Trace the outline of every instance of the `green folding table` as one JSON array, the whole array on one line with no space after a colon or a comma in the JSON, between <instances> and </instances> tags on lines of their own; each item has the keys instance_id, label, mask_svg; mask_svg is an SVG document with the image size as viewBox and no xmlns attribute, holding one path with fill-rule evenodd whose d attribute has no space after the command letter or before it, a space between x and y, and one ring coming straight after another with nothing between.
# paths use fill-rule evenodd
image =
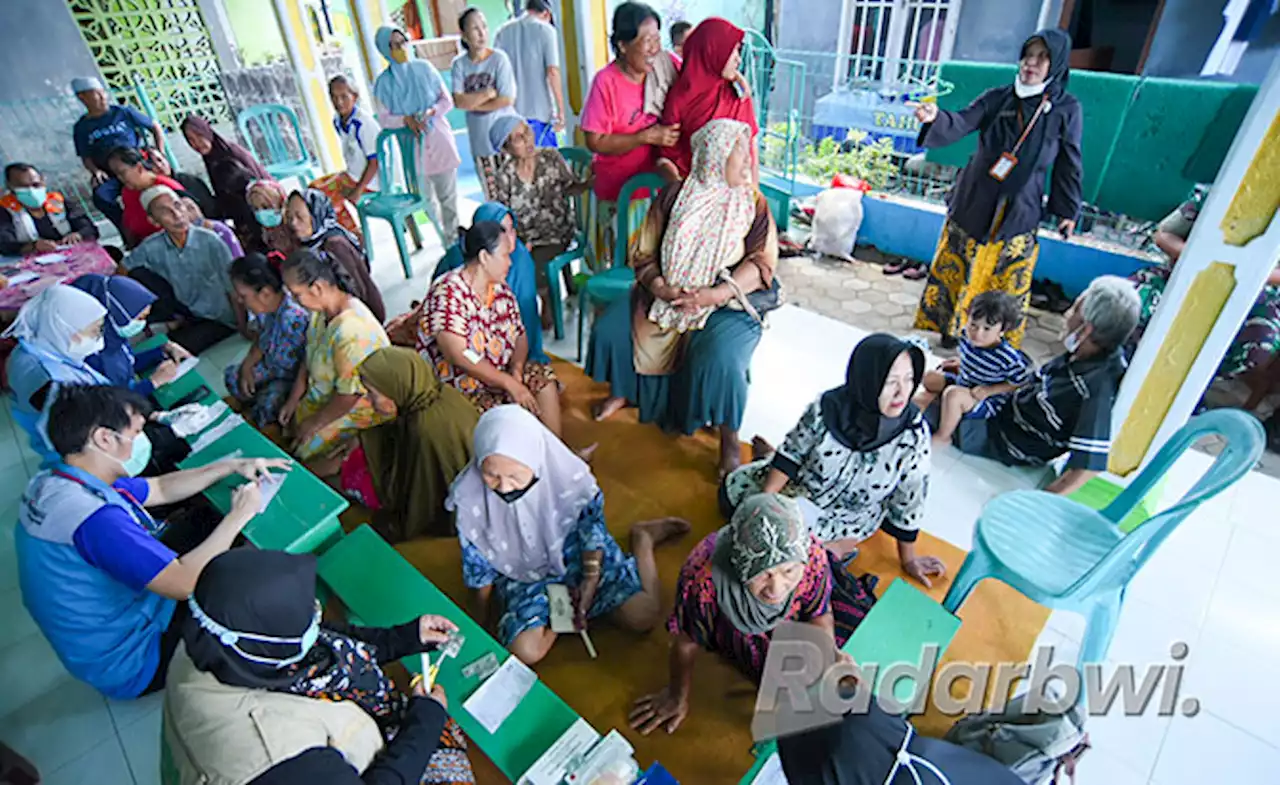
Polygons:
<instances>
[{"instance_id":1,"label":"green folding table","mask_svg":"<svg viewBox=\"0 0 1280 785\"><path fill-rule=\"evenodd\" d=\"M321 552L342 538L342 529L338 516L350 505L343 497L296 462L281 487L264 512L254 517L243 531L247 539L260 549L285 551L292 553ZM244 458L291 458L276 445L247 423L242 423L199 452L194 453L178 464L183 469L200 467L240 450ZM205 495L218 510L225 513L230 509L231 490L247 480L237 474L220 481L206 490Z\"/></svg>"},{"instance_id":2,"label":"green folding table","mask_svg":"<svg viewBox=\"0 0 1280 785\"><path fill-rule=\"evenodd\" d=\"M458 656L444 661L437 678L450 698L450 714L468 735L513 783L580 717L539 679L494 735L489 733L462 705L481 684L479 677L464 678L462 668L492 652L501 664L511 654L399 554L368 525L362 525L323 554L319 560L319 577L347 606L356 622L376 626L394 626L427 614L441 615L455 623L466 639ZM416 672L420 669L420 656L406 657L405 666Z\"/></svg>"}]
</instances>

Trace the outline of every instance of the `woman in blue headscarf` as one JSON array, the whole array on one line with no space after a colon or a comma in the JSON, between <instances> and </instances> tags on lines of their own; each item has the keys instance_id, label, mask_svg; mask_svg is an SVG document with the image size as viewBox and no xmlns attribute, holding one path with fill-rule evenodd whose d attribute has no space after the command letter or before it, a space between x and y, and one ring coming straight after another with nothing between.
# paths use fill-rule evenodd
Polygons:
<instances>
[{"instance_id":1,"label":"woman in blue headscarf","mask_svg":"<svg viewBox=\"0 0 1280 785\"><path fill-rule=\"evenodd\" d=\"M535 263L533 257L523 242L518 239L515 215L511 209L498 202L485 202L474 213L473 222L488 221L500 223L505 230L513 250L511 254L511 265L506 282L517 300L528 339L530 359L537 362L550 362L543 350L542 326L539 313ZM448 250L437 266L432 277L433 281L445 273L465 264L460 238Z\"/></svg>"},{"instance_id":2,"label":"woman in blue headscarf","mask_svg":"<svg viewBox=\"0 0 1280 785\"><path fill-rule=\"evenodd\" d=\"M88 365L108 379L112 385L127 388L145 396L151 396L157 382L163 384L173 378L181 361L191 354L173 341L135 355L128 341L143 331L152 305L157 298L149 289L129 277L88 274L77 279L70 285L89 294L108 310L103 329L104 348L87 359ZM149 379L139 379L137 374L155 368Z\"/></svg>"},{"instance_id":3,"label":"woman in blue headscarf","mask_svg":"<svg viewBox=\"0 0 1280 785\"><path fill-rule=\"evenodd\" d=\"M419 138L416 147L417 176L423 197L438 204L436 212L444 238L455 236L459 225L456 194L457 170L461 161L446 115L453 107L452 98L439 72L427 61L414 59L404 32L390 27L382 27L376 33L375 42L377 49L388 61L388 66L376 79L372 90L378 103L378 120L383 129L408 128Z\"/></svg>"}]
</instances>

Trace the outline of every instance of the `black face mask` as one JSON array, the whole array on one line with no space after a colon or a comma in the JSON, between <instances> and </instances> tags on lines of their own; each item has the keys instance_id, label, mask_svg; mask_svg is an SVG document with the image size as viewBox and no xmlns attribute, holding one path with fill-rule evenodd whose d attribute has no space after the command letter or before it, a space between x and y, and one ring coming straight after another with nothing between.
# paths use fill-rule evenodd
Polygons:
<instances>
[{"instance_id":1,"label":"black face mask","mask_svg":"<svg viewBox=\"0 0 1280 785\"><path fill-rule=\"evenodd\" d=\"M505 502L509 504L513 504L525 495L537 483L538 479L536 476L528 485L523 488L506 491L494 491L495 494Z\"/></svg>"}]
</instances>

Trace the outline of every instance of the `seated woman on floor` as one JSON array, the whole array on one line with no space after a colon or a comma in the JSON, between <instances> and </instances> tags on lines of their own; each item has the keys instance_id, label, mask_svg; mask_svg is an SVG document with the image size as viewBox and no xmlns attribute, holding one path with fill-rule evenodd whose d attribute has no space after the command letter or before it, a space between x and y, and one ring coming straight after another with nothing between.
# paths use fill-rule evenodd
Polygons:
<instances>
[{"instance_id":1,"label":"seated woman on floor","mask_svg":"<svg viewBox=\"0 0 1280 785\"><path fill-rule=\"evenodd\" d=\"M480 205L474 213L473 224L484 221L500 223L510 252L511 263L504 282L515 297L520 310L520 316L529 344L529 358L537 362L550 362L543 350L543 328L539 317L538 290L536 284L536 265L533 257L517 233L518 227L514 214L511 209L501 202L491 201ZM433 282L448 272L463 266L465 262L463 249L466 233L459 231L459 240L451 246L436 267L432 276Z\"/></svg>"},{"instance_id":2,"label":"seated woman on floor","mask_svg":"<svg viewBox=\"0 0 1280 785\"><path fill-rule=\"evenodd\" d=\"M902 570L928 587L932 576L942 576L945 568L937 557L917 556L914 549L924 511L930 460L930 432L920 411L910 402L924 374L925 355L917 346L880 332L861 340L850 357L845 385L826 392L809 407L772 457L766 444L757 439L754 446L758 459L727 476L722 489L722 505L731 511L745 499L762 492L804 497L822 511L812 533L846 563L856 551L857 545L880 529L897 541Z\"/></svg>"},{"instance_id":3,"label":"seated woman on floor","mask_svg":"<svg viewBox=\"0 0 1280 785\"><path fill-rule=\"evenodd\" d=\"M327 255L343 268L351 283L351 293L361 300L380 323L386 321L386 311L381 293L371 276L370 261L357 238L339 225L332 203L322 192L312 189L303 192L295 191L289 197L286 208L286 222L301 247Z\"/></svg>"},{"instance_id":4,"label":"seated woman on floor","mask_svg":"<svg viewBox=\"0 0 1280 785\"><path fill-rule=\"evenodd\" d=\"M342 448L360 431L389 420L374 409L357 371L359 366L371 353L390 345L386 333L365 304L353 295L345 271L326 256L305 248L289 256L283 264L283 282L296 301L311 313L307 334L305 363L298 373L292 391L279 412L280 425L292 427L292 452L322 477L332 474L340 465Z\"/></svg>"},{"instance_id":5,"label":"seated woman on floor","mask_svg":"<svg viewBox=\"0 0 1280 785\"><path fill-rule=\"evenodd\" d=\"M505 280L512 264L509 241L501 225L490 221L475 222L462 239L465 265L443 275L432 284L418 330L418 350L431 362L439 379L463 392L482 413L501 404L516 403L534 413L558 438L561 433L560 389L556 375L548 363L530 360L529 337L521 320L522 312Z\"/></svg>"},{"instance_id":6,"label":"seated woman on floor","mask_svg":"<svg viewBox=\"0 0 1280 785\"><path fill-rule=\"evenodd\" d=\"M248 321L255 338L243 360L227 367L224 373L225 388L241 403L250 405L250 418L259 429L275 423L305 361L309 315L285 289L278 265L259 253L251 253L234 261L230 269L230 277L237 297L249 313Z\"/></svg>"},{"instance_id":7,"label":"seated woman on floor","mask_svg":"<svg viewBox=\"0 0 1280 785\"><path fill-rule=\"evenodd\" d=\"M141 199L141 194L154 186L163 185L180 194L186 194L184 187L176 180L157 171L154 164L140 151L128 148L117 148L109 153L107 162L110 173L122 183L121 199L123 214L122 234L128 248L135 246L148 237L160 231L161 227L150 219L147 209Z\"/></svg>"},{"instance_id":8,"label":"seated woman on floor","mask_svg":"<svg viewBox=\"0 0 1280 785\"><path fill-rule=\"evenodd\" d=\"M664 690L638 699L630 715L630 725L645 735L660 726L670 734L679 726L687 714L695 660L700 648L722 655L754 682L760 682L773 629L782 621L807 622L831 634L837 647L842 646L876 600L866 585L844 570L810 533L797 501L778 494L757 494L742 501L728 525L704 538L691 552L680 572L674 609L667 625L672 641L669 684Z\"/></svg>"},{"instance_id":9,"label":"seated woman on floor","mask_svg":"<svg viewBox=\"0 0 1280 785\"><path fill-rule=\"evenodd\" d=\"M776 305L777 232L765 198L751 186L750 127L732 119L709 122L693 139L694 163L690 179L667 186L653 202L631 251L630 263L637 274L631 297L615 301L595 323L585 369L595 380L610 383L611 397L598 408L596 419L606 419L629 403L638 406L640 422L655 422L667 430L690 434L709 424L719 427L721 477L740 465L738 433L748 394L748 368L762 332L760 309ZM751 302L756 291L765 295Z\"/></svg>"},{"instance_id":10,"label":"seated woman on floor","mask_svg":"<svg viewBox=\"0 0 1280 785\"><path fill-rule=\"evenodd\" d=\"M48 437L48 412L54 401L58 388L67 384L110 385L109 380L87 363L87 359L105 347L104 329L108 310L90 294L70 286L57 284L42 291L22 305L13 324L3 332L3 337L17 339L17 345L7 359L6 370L14 420L29 436L31 449L41 458L43 465L52 465L59 458Z\"/></svg>"},{"instance_id":11,"label":"seated woman on floor","mask_svg":"<svg viewBox=\"0 0 1280 785\"><path fill-rule=\"evenodd\" d=\"M476 425L474 459L454 482L445 506L454 513L462 548L464 583L474 591L472 613L524 662L531 665L544 658L555 641L546 590L553 583L569 585L576 592L576 621L582 629L589 620L609 613L620 626L646 633L659 621L661 596L653 548L690 530L687 522L672 518L636 523L631 530L631 556L625 555L605 526L603 494L587 465L530 413L515 405L503 405L487 411ZM502 610L496 618L491 605L495 591Z\"/></svg>"},{"instance_id":12,"label":"seated woman on floor","mask_svg":"<svg viewBox=\"0 0 1280 785\"><path fill-rule=\"evenodd\" d=\"M285 220L285 210L288 194L280 183L270 178L251 181L245 191L246 202L251 209L255 223L261 237L261 245L267 252L275 251L287 256L301 246Z\"/></svg>"},{"instance_id":13,"label":"seated woman on floor","mask_svg":"<svg viewBox=\"0 0 1280 785\"><path fill-rule=\"evenodd\" d=\"M181 643L169 668L164 699L164 734L181 782L232 782L257 785L392 783L474 783L464 735L448 715L444 691L437 683L430 692L418 681L408 695L382 668L401 658L436 649L457 626L442 617L427 615L391 628L366 628L321 621L314 556L243 548L219 555L205 567L186 605L190 612L181 622Z\"/></svg>"},{"instance_id":14,"label":"seated woman on floor","mask_svg":"<svg viewBox=\"0 0 1280 785\"><path fill-rule=\"evenodd\" d=\"M61 193L47 190L41 173L32 165L14 162L4 168L6 193L0 198L0 253L7 256L53 252L59 247L98 239L98 230L77 199L66 201Z\"/></svg>"},{"instance_id":15,"label":"seated woman on floor","mask_svg":"<svg viewBox=\"0 0 1280 785\"><path fill-rule=\"evenodd\" d=\"M550 282L545 279L545 264L565 252L574 239L577 227L570 198L587 191L592 185L591 179L579 182L558 149L551 147L535 147L534 131L524 119L516 115L505 115L495 120L490 129L490 137L495 149L508 154L500 158L494 173L493 201L509 206L518 227L519 240L530 249L538 278L537 291L542 300L542 326L546 329L553 325L548 293ZM566 281L572 278L565 267Z\"/></svg>"},{"instance_id":16,"label":"seated woman on floor","mask_svg":"<svg viewBox=\"0 0 1280 785\"><path fill-rule=\"evenodd\" d=\"M149 350L135 354L129 341L145 330L148 314L157 297L141 284L126 276L109 276L88 274L76 279L71 286L89 294L108 310L103 329L104 348L87 359L88 364L108 379L112 385L128 388L144 396L151 396L157 384L164 384L175 377L179 363L191 356L185 348L171 341ZM139 373L153 371L147 379L139 378Z\"/></svg>"},{"instance_id":17,"label":"seated woman on floor","mask_svg":"<svg viewBox=\"0 0 1280 785\"><path fill-rule=\"evenodd\" d=\"M394 419L359 433L360 446L341 464L342 489L375 512L374 525L393 543L424 536L451 536L456 533L451 515L446 514L444 502L452 481L470 462L474 429L479 416L474 406L457 390L440 382L429 365L416 351L401 347L389 347L376 351L359 365L359 374L375 411Z\"/></svg>"}]
</instances>

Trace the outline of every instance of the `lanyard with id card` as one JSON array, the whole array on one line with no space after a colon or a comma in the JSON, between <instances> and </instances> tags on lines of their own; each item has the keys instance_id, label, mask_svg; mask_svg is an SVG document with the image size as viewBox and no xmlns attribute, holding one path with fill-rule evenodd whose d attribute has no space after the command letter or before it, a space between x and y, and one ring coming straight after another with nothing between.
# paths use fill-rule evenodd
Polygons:
<instances>
[{"instance_id":1,"label":"lanyard with id card","mask_svg":"<svg viewBox=\"0 0 1280 785\"><path fill-rule=\"evenodd\" d=\"M1041 100L1018 140L1011 151L1003 152L989 170L989 175L998 182L1003 182L1018 163L1017 153L1041 115L1048 111L1050 105L1046 96L1042 96ZM1018 108L1019 122L1021 123L1022 108L1020 102Z\"/></svg>"}]
</instances>

